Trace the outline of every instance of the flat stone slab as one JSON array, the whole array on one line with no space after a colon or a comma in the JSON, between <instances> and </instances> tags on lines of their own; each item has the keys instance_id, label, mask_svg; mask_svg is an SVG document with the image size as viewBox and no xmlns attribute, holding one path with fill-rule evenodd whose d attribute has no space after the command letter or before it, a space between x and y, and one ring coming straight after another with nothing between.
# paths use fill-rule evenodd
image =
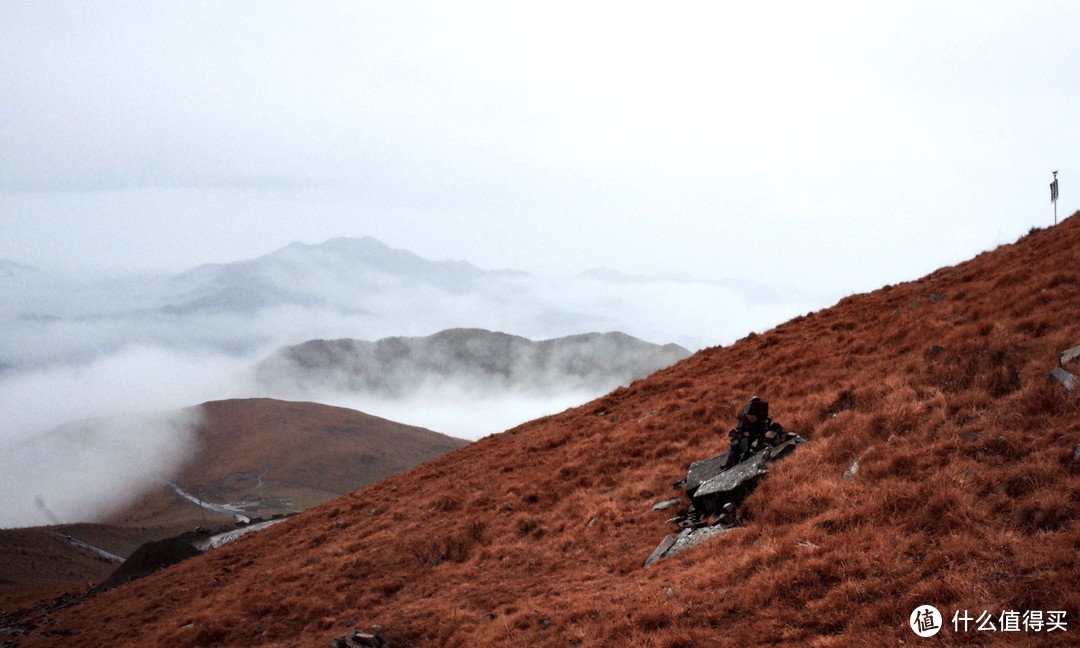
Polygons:
<instances>
[{"instance_id":1,"label":"flat stone slab","mask_svg":"<svg viewBox=\"0 0 1080 648\"><path fill-rule=\"evenodd\" d=\"M650 554L643 563L643 567L647 567L665 556L668 550L673 546L676 541L676 537L671 535L667 535ZM680 537L689 531L689 528L680 533Z\"/></svg>"},{"instance_id":2,"label":"flat stone slab","mask_svg":"<svg viewBox=\"0 0 1080 648\"><path fill-rule=\"evenodd\" d=\"M767 473L766 460L763 450L755 454L732 467L719 473L703 483L694 494L694 498L699 498L732 493L737 489L751 481Z\"/></svg>"},{"instance_id":3,"label":"flat stone slab","mask_svg":"<svg viewBox=\"0 0 1080 648\"><path fill-rule=\"evenodd\" d=\"M735 527L728 527L717 525L691 530L688 529L689 533L683 533L677 538L669 549L663 555L663 557L670 557L710 539L730 532Z\"/></svg>"},{"instance_id":4,"label":"flat stone slab","mask_svg":"<svg viewBox=\"0 0 1080 648\"><path fill-rule=\"evenodd\" d=\"M692 463L689 469L688 474L684 488L688 495L693 496L696 490L704 483L722 471L730 453L726 452L717 456Z\"/></svg>"},{"instance_id":5,"label":"flat stone slab","mask_svg":"<svg viewBox=\"0 0 1080 648\"><path fill-rule=\"evenodd\" d=\"M1069 349L1063 352L1059 356L1059 364L1064 365L1075 360L1080 359L1080 345Z\"/></svg>"},{"instance_id":6,"label":"flat stone slab","mask_svg":"<svg viewBox=\"0 0 1080 648\"><path fill-rule=\"evenodd\" d=\"M658 502L652 506L652 510L658 511L667 509L674 505L678 504L681 501L677 499L670 499Z\"/></svg>"}]
</instances>

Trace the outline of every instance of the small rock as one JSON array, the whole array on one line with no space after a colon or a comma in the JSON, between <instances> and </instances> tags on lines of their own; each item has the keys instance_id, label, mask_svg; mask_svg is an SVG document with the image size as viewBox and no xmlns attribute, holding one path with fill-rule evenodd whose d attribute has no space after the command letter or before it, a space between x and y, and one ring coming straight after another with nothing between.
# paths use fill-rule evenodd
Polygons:
<instances>
[{"instance_id":1,"label":"small rock","mask_svg":"<svg viewBox=\"0 0 1080 648\"><path fill-rule=\"evenodd\" d=\"M1074 450L1073 455L1073 461L1076 462L1080 462L1080 444L1078 444Z\"/></svg>"},{"instance_id":2,"label":"small rock","mask_svg":"<svg viewBox=\"0 0 1080 648\"><path fill-rule=\"evenodd\" d=\"M968 432L960 435L963 440L971 442L976 441L980 438L981 432Z\"/></svg>"},{"instance_id":3,"label":"small rock","mask_svg":"<svg viewBox=\"0 0 1080 648\"><path fill-rule=\"evenodd\" d=\"M860 460L856 459L843 474L843 479L850 479L854 478L858 471L859 467L859 461Z\"/></svg>"},{"instance_id":4,"label":"small rock","mask_svg":"<svg viewBox=\"0 0 1080 648\"><path fill-rule=\"evenodd\" d=\"M1057 367L1050 371L1047 379L1048 383L1058 382L1068 391L1075 389L1080 383L1075 375L1064 369Z\"/></svg>"},{"instance_id":5,"label":"small rock","mask_svg":"<svg viewBox=\"0 0 1080 648\"><path fill-rule=\"evenodd\" d=\"M934 303L939 302L945 299L945 296L940 294L934 293L929 296L928 299L929 301Z\"/></svg>"},{"instance_id":6,"label":"small rock","mask_svg":"<svg viewBox=\"0 0 1080 648\"><path fill-rule=\"evenodd\" d=\"M354 630L351 635L343 635L336 638L331 641L331 648L387 648L388 644L378 635Z\"/></svg>"},{"instance_id":7,"label":"small rock","mask_svg":"<svg viewBox=\"0 0 1080 648\"><path fill-rule=\"evenodd\" d=\"M798 540L796 543L797 546L804 548L819 548L819 546L814 543L804 540Z\"/></svg>"},{"instance_id":8,"label":"small rock","mask_svg":"<svg viewBox=\"0 0 1080 648\"><path fill-rule=\"evenodd\" d=\"M657 503L652 506L652 510L658 511L667 509L674 505L679 503L679 499L669 499Z\"/></svg>"},{"instance_id":9,"label":"small rock","mask_svg":"<svg viewBox=\"0 0 1080 648\"><path fill-rule=\"evenodd\" d=\"M1069 349L1063 352L1059 356L1059 364L1064 365L1075 360L1080 359L1080 345Z\"/></svg>"},{"instance_id":10,"label":"small rock","mask_svg":"<svg viewBox=\"0 0 1080 648\"><path fill-rule=\"evenodd\" d=\"M672 587L667 587L665 591L665 594L669 597L673 597L674 595L674 591Z\"/></svg>"},{"instance_id":11,"label":"small rock","mask_svg":"<svg viewBox=\"0 0 1080 648\"><path fill-rule=\"evenodd\" d=\"M661 559L674 544L677 537L667 534L645 560L642 566L647 567Z\"/></svg>"}]
</instances>

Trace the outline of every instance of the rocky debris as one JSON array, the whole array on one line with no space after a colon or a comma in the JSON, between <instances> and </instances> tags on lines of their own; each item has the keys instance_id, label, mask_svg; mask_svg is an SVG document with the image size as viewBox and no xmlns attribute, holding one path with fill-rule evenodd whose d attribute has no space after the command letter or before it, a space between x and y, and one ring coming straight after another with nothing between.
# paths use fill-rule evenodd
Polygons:
<instances>
[{"instance_id":1,"label":"rocky debris","mask_svg":"<svg viewBox=\"0 0 1080 648\"><path fill-rule=\"evenodd\" d=\"M1059 364L1063 366L1068 363L1080 359L1080 345L1063 351L1059 356Z\"/></svg>"},{"instance_id":2,"label":"rocky debris","mask_svg":"<svg viewBox=\"0 0 1080 648\"><path fill-rule=\"evenodd\" d=\"M707 539L723 534L739 524L738 507L773 463L806 441L797 434L789 433L768 417L768 403L755 396L751 398L738 418L738 426L728 433L730 441L728 453L691 463L687 476L672 485L684 492L690 503L683 513L667 521L681 529L677 536L667 535L644 562L645 567L665 557L674 555Z\"/></svg>"},{"instance_id":3,"label":"rocky debris","mask_svg":"<svg viewBox=\"0 0 1080 648\"><path fill-rule=\"evenodd\" d=\"M679 503L679 499L669 499L662 501L658 502L652 506L652 510L665 510L669 508L674 505Z\"/></svg>"},{"instance_id":4,"label":"rocky debris","mask_svg":"<svg viewBox=\"0 0 1080 648\"><path fill-rule=\"evenodd\" d=\"M1049 372L1047 382L1052 383L1056 382L1062 385L1067 391L1071 391L1076 388L1080 381L1077 376L1060 367L1056 367Z\"/></svg>"},{"instance_id":5,"label":"rocky debris","mask_svg":"<svg viewBox=\"0 0 1080 648\"><path fill-rule=\"evenodd\" d=\"M369 633L354 629L351 635L343 635L332 640L330 644L330 648L390 648L389 644L379 635Z\"/></svg>"}]
</instances>

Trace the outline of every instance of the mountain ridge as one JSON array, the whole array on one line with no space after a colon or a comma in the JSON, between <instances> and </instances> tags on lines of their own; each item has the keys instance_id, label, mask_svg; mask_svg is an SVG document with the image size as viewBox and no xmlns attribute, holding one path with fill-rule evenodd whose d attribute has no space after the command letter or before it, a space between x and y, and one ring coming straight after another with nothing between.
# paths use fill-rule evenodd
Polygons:
<instances>
[{"instance_id":1,"label":"mountain ridge","mask_svg":"<svg viewBox=\"0 0 1080 648\"><path fill-rule=\"evenodd\" d=\"M283 348L260 363L257 371L265 384L278 385L286 381L294 388L313 390L324 387L401 397L437 383L485 393L512 390L532 390L542 393L588 390L597 393L642 377L689 355L687 350L675 344L656 345L619 332L578 334L536 341L520 336L479 328L452 328L427 336L395 336L374 341L350 339L312 340Z\"/></svg>"}]
</instances>

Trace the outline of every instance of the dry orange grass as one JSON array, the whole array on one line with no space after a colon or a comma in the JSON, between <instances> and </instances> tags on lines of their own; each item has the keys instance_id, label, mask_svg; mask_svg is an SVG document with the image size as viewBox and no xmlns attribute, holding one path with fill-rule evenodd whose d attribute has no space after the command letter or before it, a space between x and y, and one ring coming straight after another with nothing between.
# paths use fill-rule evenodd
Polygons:
<instances>
[{"instance_id":1,"label":"dry orange grass","mask_svg":"<svg viewBox=\"0 0 1080 648\"><path fill-rule=\"evenodd\" d=\"M88 645L323 645L352 625L373 626L395 645L566 646L630 645L663 648L754 645L879 646L919 641L907 626L908 615L919 604L934 604L950 618L953 611L1065 610L1068 633L954 633L947 627L935 643L1068 645L1080 630L1080 523L1080 467L1071 455L1080 438L1080 396L1045 383L1060 351L1080 343L1080 217L1075 217L954 267L944 268L922 279L850 298L724 348L710 349L591 403L490 437L172 569L54 614L52 628ZM753 393L770 400L773 418L810 441L776 468L744 503L745 526L643 570L640 563L669 529L651 503L673 496L671 485L693 460L717 454L741 404ZM852 480L841 475L858 458L860 468Z\"/></svg>"}]
</instances>

